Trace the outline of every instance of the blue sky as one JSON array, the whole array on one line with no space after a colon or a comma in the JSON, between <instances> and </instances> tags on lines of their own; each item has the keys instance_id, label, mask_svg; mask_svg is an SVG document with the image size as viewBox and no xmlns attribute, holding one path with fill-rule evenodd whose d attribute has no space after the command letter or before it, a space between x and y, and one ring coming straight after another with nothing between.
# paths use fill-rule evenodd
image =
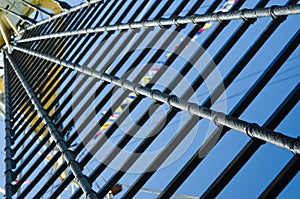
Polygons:
<instances>
[{"instance_id":1,"label":"blue sky","mask_svg":"<svg viewBox=\"0 0 300 199\"><path fill-rule=\"evenodd\" d=\"M256 198L273 179L276 175L292 157L292 153L268 143L259 149L256 153L221 193L218 198ZM237 78L237 80L226 90L226 108L225 112L229 113L234 106L268 66L299 28L300 15L289 17L268 40ZM199 197L249 140L247 136L236 131L231 130L223 138L180 188L176 192ZM262 125L293 88L299 83L300 69L299 65L300 55L300 49L298 48L259 95L250 105L240 118L247 121L255 122ZM207 120L203 120L198 124L193 141L183 155L174 163L158 171L145 185L145 187L158 190L162 190L165 184L171 180L175 174L191 156L204 140L203 129L207 132L206 136L214 129ZM270 17L257 20L240 39L238 43L234 46L218 66L218 71L223 78L233 65L241 58L243 54L253 43L271 21ZM299 121L300 115L300 106L299 102L278 127L276 131L282 132L287 135L294 137L298 136L300 131ZM237 20L231 22L221 33L209 48L206 49L209 56L213 57L219 49L239 26L242 21ZM278 198L294 198L300 195L300 178L298 174L291 182L281 194ZM154 142L149 149L149 151L155 151L164 146L171 137L165 134ZM195 93L198 100L200 105L206 98L207 87L204 86ZM138 174L126 174L119 182L130 185L138 176ZM145 99L142 104L136 111L132 113L132 118L135 118L153 101ZM215 22L212 27L202 34L197 40L199 44L207 38L217 25ZM154 198L156 195L140 192L136 198ZM258 1L247 1L241 8L253 8ZM287 2L283 0L271 0L268 6L273 5L283 5ZM175 71L181 69L176 67L184 63L184 59L178 59L172 66ZM106 178L115 171L107 168L101 177ZM180 84L173 93L180 95L185 84ZM174 121L170 126L171 131L177 132L179 125ZM127 148L129 151L134 149L140 142L137 138L136 141ZM183 114L174 119L183 122L189 117ZM187 76L188 80L194 78L197 71L192 71ZM159 80L161 85L157 85L157 89L162 89L163 80ZM191 47L185 51L191 55L193 52ZM170 107L163 106L162 112L166 112ZM68 1L70 4L74 5L80 1ZM104 180L98 179L99 185L104 184ZM190 27L188 27L181 33L186 34ZM212 1L207 1L202 5L208 5ZM2 133L0 139L4 141L4 134ZM4 186L4 181L0 181L0 186ZM4 159L4 154L1 152L0 157ZM170 52L174 45L178 40L174 44L170 45ZM108 88L103 93L99 98L107 92ZM204 8L198 12L204 12ZM160 39L163 41L166 35ZM116 138L113 142L117 142L118 138ZM106 107L111 106L108 102ZM170 7L169 12L174 8ZM160 176L164 176L163 181ZM213 108L218 110L217 106ZM139 52L137 49L137 56ZM2 165L0 169L3 170Z\"/></svg>"}]
</instances>

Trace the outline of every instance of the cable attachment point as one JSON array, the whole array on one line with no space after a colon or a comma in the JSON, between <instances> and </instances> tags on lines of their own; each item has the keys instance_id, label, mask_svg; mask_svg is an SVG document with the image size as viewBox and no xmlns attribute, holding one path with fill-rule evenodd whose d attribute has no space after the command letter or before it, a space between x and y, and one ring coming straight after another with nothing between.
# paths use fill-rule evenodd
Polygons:
<instances>
[{"instance_id":1,"label":"cable attachment point","mask_svg":"<svg viewBox=\"0 0 300 199\"><path fill-rule=\"evenodd\" d=\"M172 99L174 104L174 101L177 102L179 101L177 96L172 94L168 96L167 102L169 106L172 106L171 101Z\"/></svg>"},{"instance_id":2,"label":"cable attachment point","mask_svg":"<svg viewBox=\"0 0 300 199\"><path fill-rule=\"evenodd\" d=\"M245 13L246 9L242 9L241 11L240 9L240 18L244 21L248 21L248 19L245 15Z\"/></svg>"},{"instance_id":3,"label":"cable attachment point","mask_svg":"<svg viewBox=\"0 0 300 199\"><path fill-rule=\"evenodd\" d=\"M157 23L160 28L164 28L165 27L161 24L161 20L158 20Z\"/></svg>"},{"instance_id":4,"label":"cable attachment point","mask_svg":"<svg viewBox=\"0 0 300 199\"><path fill-rule=\"evenodd\" d=\"M300 141L300 137L298 136L297 136L289 147L291 152L295 155L299 153L300 152L297 152L299 151ZM296 150L298 149L298 151Z\"/></svg>"},{"instance_id":5,"label":"cable attachment point","mask_svg":"<svg viewBox=\"0 0 300 199\"><path fill-rule=\"evenodd\" d=\"M219 14L220 13L216 13L215 12L214 17L216 20L217 21L221 24L223 21L220 19Z\"/></svg>"},{"instance_id":6,"label":"cable attachment point","mask_svg":"<svg viewBox=\"0 0 300 199\"><path fill-rule=\"evenodd\" d=\"M253 133L253 129L258 127L260 126L256 123L250 123L249 126L246 127L245 131L248 136L252 138L254 138Z\"/></svg>"},{"instance_id":7,"label":"cable attachment point","mask_svg":"<svg viewBox=\"0 0 300 199\"><path fill-rule=\"evenodd\" d=\"M175 24L178 28L180 25L178 22L178 16L174 16L173 19L173 24Z\"/></svg>"},{"instance_id":8,"label":"cable attachment point","mask_svg":"<svg viewBox=\"0 0 300 199\"><path fill-rule=\"evenodd\" d=\"M278 18L279 17L275 14L274 10L279 6L274 5L276 6L271 6L269 9L269 14L274 20Z\"/></svg>"},{"instance_id":9,"label":"cable attachment point","mask_svg":"<svg viewBox=\"0 0 300 199\"><path fill-rule=\"evenodd\" d=\"M196 15L191 15L190 18L191 22L195 25L199 25L198 24L195 19L196 17Z\"/></svg>"},{"instance_id":10,"label":"cable attachment point","mask_svg":"<svg viewBox=\"0 0 300 199\"><path fill-rule=\"evenodd\" d=\"M220 124L219 121L222 117L225 117L224 114L223 114L219 112L213 112L212 120L214 124L218 127L222 127L224 126Z\"/></svg>"}]
</instances>

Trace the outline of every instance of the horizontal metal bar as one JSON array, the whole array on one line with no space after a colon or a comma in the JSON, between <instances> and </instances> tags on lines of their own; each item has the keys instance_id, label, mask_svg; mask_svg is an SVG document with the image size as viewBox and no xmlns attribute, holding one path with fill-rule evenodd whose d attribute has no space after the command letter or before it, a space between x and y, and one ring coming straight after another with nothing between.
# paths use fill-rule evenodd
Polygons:
<instances>
[{"instance_id":1,"label":"horizontal metal bar","mask_svg":"<svg viewBox=\"0 0 300 199\"><path fill-rule=\"evenodd\" d=\"M193 15L185 17L174 17L167 19L162 19L122 24L103 26L100 27L83 29L45 35L18 40L15 42L19 43L46 39L53 38L71 36L83 34L87 34L94 33L111 31L120 30L127 30L137 28L142 28L158 26L161 27L171 25L176 25L192 23L196 23L212 21L217 21L239 19L244 19L242 20L253 19L263 17L273 17L273 18L295 14L300 14L300 5L296 4L297 5L290 5L274 7L265 8L249 9L242 10L229 12L224 12L212 13L200 15Z\"/></svg>"},{"instance_id":2,"label":"horizontal metal bar","mask_svg":"<svg viewBox=\"0 0 300 199\"><path fill-rule=\"evenodd\" d=\"M54 140L58 148L62 154L62 156L67 163L75 177L77 178L80 186L85 193L87 198L98 198L98 197L95 191L93 190L91 185L88 180L87 176L85 176L82 172L82 170L80 164L76 161L74 156L72 152L68 149L66 142L60 135L60 133L52 122L50 118L42 106L40 102L36 96L34 92L23 76L20 70L15 64L11 57L6 52L6 56L11 65L22 84L27 93L38 112L40 116L43 120L46 125L49 132L51 136Z\"/></svg>"},{"instance_id":3,"label":"horizontal metal bar","mask_svg":"<svg viewBox=\"0 0 300 199\"><path fill-rule=\"evenodd\" d=\"M167 95L158 90L154 90L141 86L142 85L132 83L125 79L121 79L117 77L104 73L101 73L95 70L75 64L47 55L15 46L13 46L12 49L27 53L61 65L75 70L81 73L98 79L106 82L111 83L122 88L153 99L157 101L165 103L181 110L187 111L192 114L201 117L208 119L219 125L225 126L238 131L245 133L251 137L260 139L291 151L296 154L300 154L300 142L298 139L287 136L281 133L272 131L239 119L230 116L220 112L214 111L208 108L201 106L197 104L188 102L177 97L173 95ZM299 33L294 39L298 41Z\"/></svg>"}]
</instances>

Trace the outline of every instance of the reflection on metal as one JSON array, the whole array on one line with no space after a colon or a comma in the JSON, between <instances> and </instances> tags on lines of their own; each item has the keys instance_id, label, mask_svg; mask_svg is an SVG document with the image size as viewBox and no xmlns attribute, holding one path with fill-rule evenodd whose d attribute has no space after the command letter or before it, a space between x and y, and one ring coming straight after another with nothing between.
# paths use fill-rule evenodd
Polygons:
<instances>
[{"instance_id":1,"label":"reflection on metal","mask_svg":"<svg viewBox=\"0 0 300 199\"><path fill-rule=\"evenodd\" d=\"M277 128L295 108L300 99L300 83L284 79L293 85L278 93L282 101L275 104L272 110L267 110L256 102L263 98L268 102L273 102L264 91L268 89L278 74L285 74L290 59L297 51L300 41L299 23L292 27L287 27L299 14L298 0L283 1L282 6L274 6L271 1L257 0L252 8L244 10L246 0L213 0L207 8L200 0L178 1L110 1L96 0L88 1L72 8L60 3L66 10L29 26L21 30L17 25L11 28L11 33L20 38L12 41L9 36L3 38L7 44L2 49L6 54L4 61L5 69L5 88L0 89L5 100L6 182L5 186L6 198L114 198L169 198L173 197L192 198L214 198L222 195L225 187L229 189L231 180L239 177L238 172L254 157L259 157L258 150L273 150L266 147L266 143L282 147L278 150L292 152L292 157L259 193L261 198L277 197L299 172L300 141L298 137L282 130L280 134ZM237 131L244 132L240 136L249 142L239 151L234 151L233 158L225 162L219 161L210 150L227 153L220 140L231 139ZM208 156L216 161L224 170L214 174L211 183L203 180L199 165L204 164ZM278 43L274 56L270 56L270 43L287 29L290 33L285 43ZM253 72L259 56L265 57L256 76L246 83L241 83L246 70ZM266 121L262 121L261 117L246 117L249 112L258 114L266 110ZM218 71L222 71L220 78L209 88L208 83ZM19 0L27 5L31 11L40 9L36 1L28 4L23 0ZM143 85L137 84L154 69L158 69ZM246 42L245 52L238 52L233 58L231 53ZM231 100L228 110L222 106L223 101L234 99L239 100ZM206 52L211 52L211 57L206 61ZM269 16L269 21L257 18ZM172 6L172 13L165 13ZM241 88L240 95L234 92ZM212 172L203 167L205 173ZM251 184L247 184L247 189L251 190ZM123 107L124 99L129 102ZM170 70L177 70L174 75ZM208 94L204 100L203 93ZM109 120L109 125L103 128ZM14 23L7 23L11 27ZM221 99L226 94L227 98Z\"/></svg>"}]
</instances>

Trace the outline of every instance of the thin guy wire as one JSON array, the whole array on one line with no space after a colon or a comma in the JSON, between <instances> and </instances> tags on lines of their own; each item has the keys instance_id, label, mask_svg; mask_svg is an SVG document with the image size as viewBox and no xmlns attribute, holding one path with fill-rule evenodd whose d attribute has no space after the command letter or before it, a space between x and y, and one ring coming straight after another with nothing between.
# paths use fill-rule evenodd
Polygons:
<instances>
[{"instance_id":1,"label":"thin guy wire","mask_svg":"<svg viewBox=\"0 0 300 199\"><path fill-rule=\"evenodd\" d=\"M95 28L91 28L71 31L38 36L25 39L21 39L16 41L18 43L48 39L53 38L71 36L83 34L91 34L101 32L106 32L120 30L118 31L140 28L154 27L157 26L162 27L172 25L181 25L191 23L197 24L198 23L212 21L221 21L228 20L241 19L245 20L258 18L263 17L269 17L278 18L276 17L291 15L300 13L300 5L296 4L297 5L290 5L266 8L248 9L223 13L225 12L212 13L200 15L193 15L185 17L174 17L167 19L151 20L147 21L137 22L122 24L103 26Z\"/></svg>"},{"instance_id":2,"label":"thin guy wire","mask_svg":"<svg viewBox=\"0 0 300 199\"><path fill-rule=\"evenodd\" d=\"M236 118L232 117L221 112L214 111L208 108L201 106L197 104L185 101L174 95L169 95L165 94L158 90L149 89L138 84L133 83L125 79L121 79L115 76L112 76L108 74L99 72L86 67L83 67L78 64L74 64L51 56L14 46L12 48L19 51L50 61L75 70L81 73L115 85L135 93L141 95L148 97L157 101L162 102L174 107L182 110L187 111L191 114L208 119L214 122L215 124L225 126L238 131L245 133L251 137L260 139L291 151L296 154L300 154L300 142L297 138L293 138L282 134L282 133L275 132Z\"/></svg>"}]
</instances>

